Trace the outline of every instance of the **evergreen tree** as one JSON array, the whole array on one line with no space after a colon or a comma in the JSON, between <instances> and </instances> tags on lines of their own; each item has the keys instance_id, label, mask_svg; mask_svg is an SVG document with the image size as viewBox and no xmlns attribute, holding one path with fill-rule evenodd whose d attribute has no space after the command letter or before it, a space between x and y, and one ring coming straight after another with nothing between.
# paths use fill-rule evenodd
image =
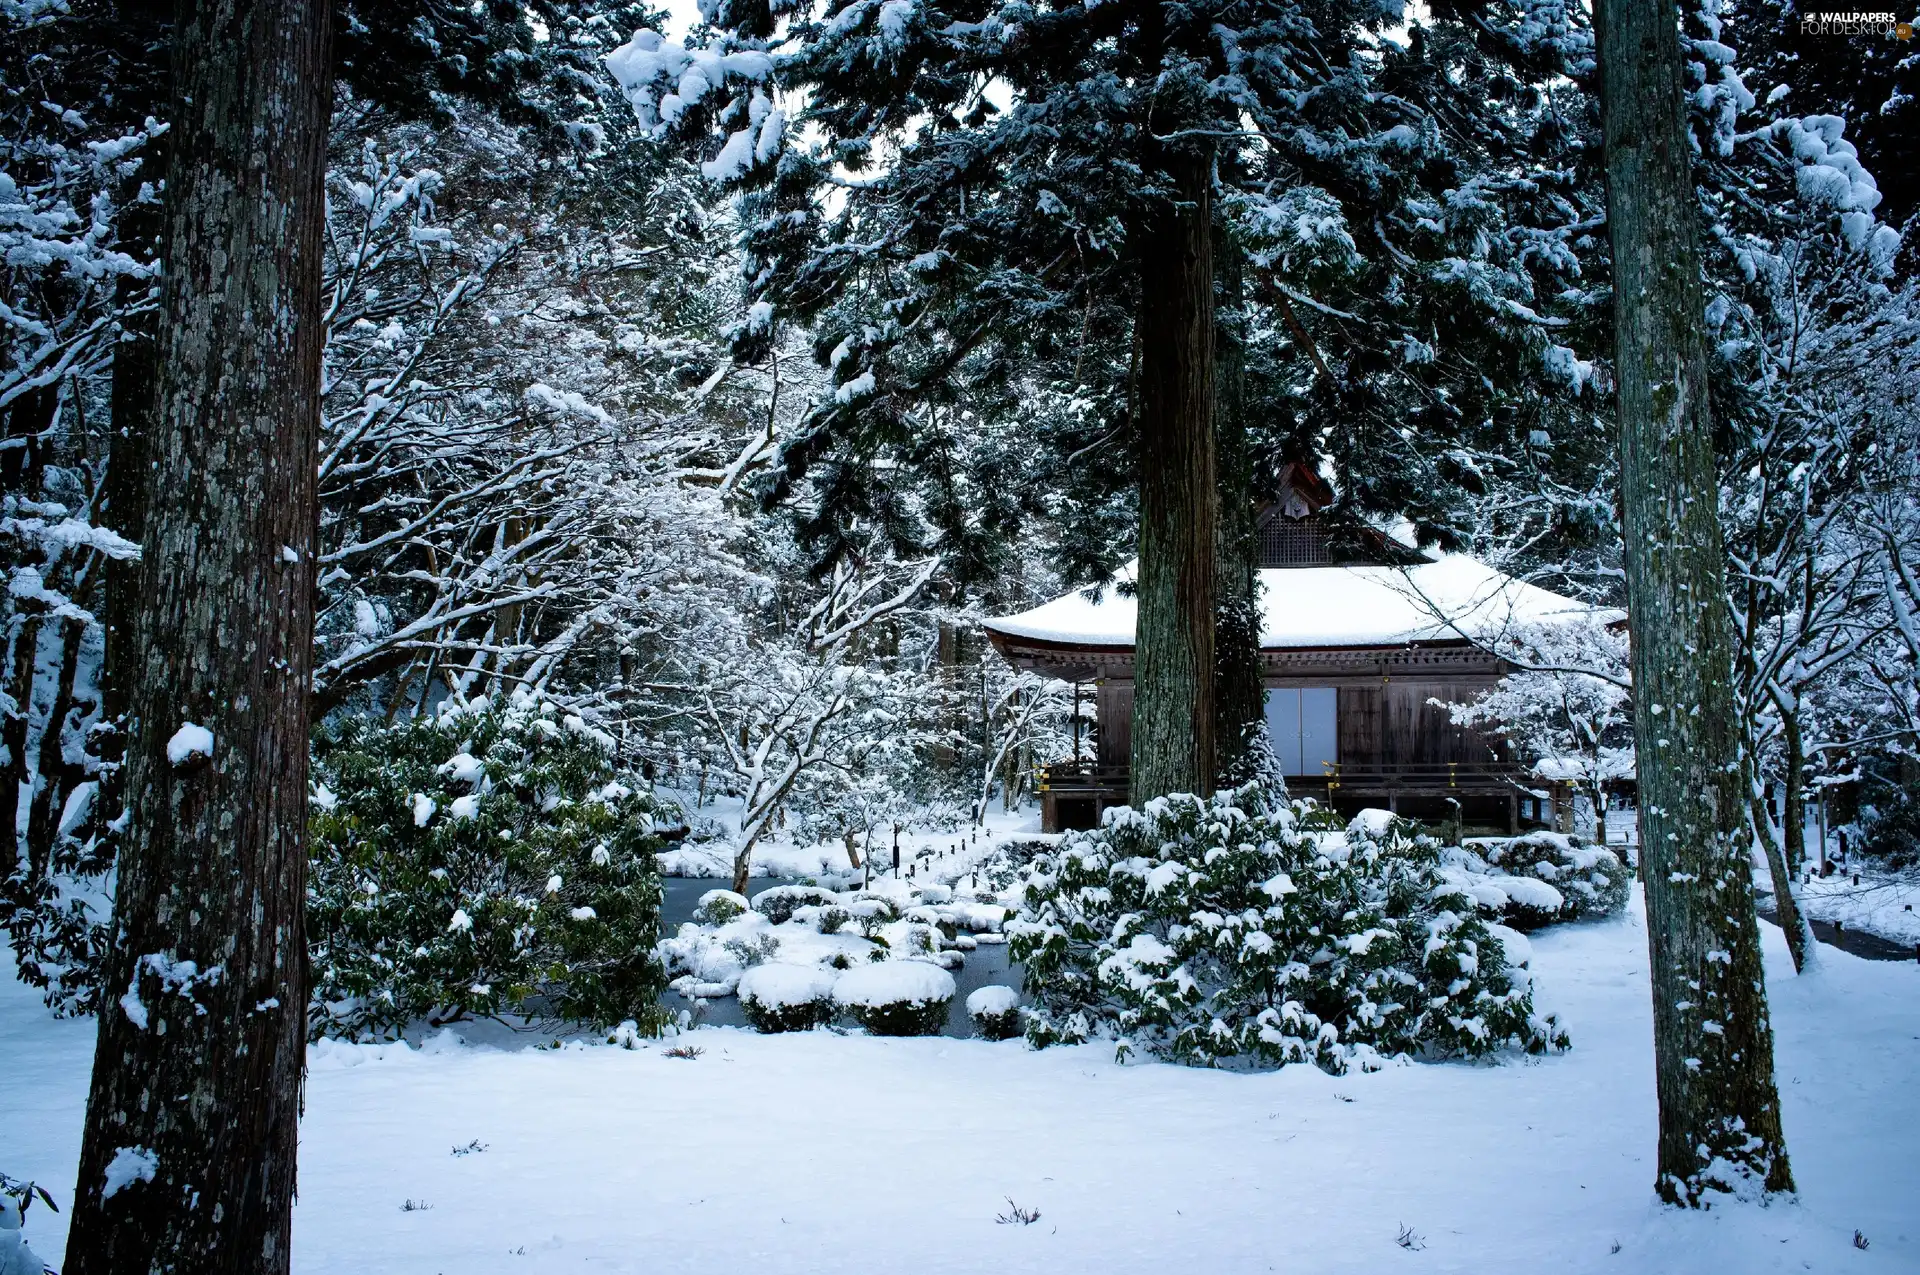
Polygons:
<instances>
[{"instance_id":1,"label":"evergreen tree","mask_svg":"<svg viewBox=\"0 0 1920 1275\"><path fill-rule=\"evenodd\" d=\"M1912 140L1920 128L1920 65L1912 38L1901 39L1884 23L1853 24L1824 21L1821 9L1846 11L1840 6L1802 5L1789 0L1743 0L1723 6L1724 32L1711 37L1740 51L1744 79L1769 105L1780 104L1795 112L1829 114L1842 119L1864 165L1879 177L1879 188L1886 200L1881 215L1893 226L1901 227L1920 207L1920 167L1912 162ZM1897 18L1912 23L1918 14L1910 7L1891 6Z\"/></svg>"},{"instance_id":2,"label":"evergreen tree","mask_svg":"<svg viewBox=\"0 0 1920 1275\"><path fill-rule=\"evenodd\" d=\"M855 0L842 4L717 4L689 47L646 31L609 61L647 127L711 140L707 174L742 189L750 312L740 347L749 352L782 321L808 324L836 386L784 451L784 473L765 495L803 500L809 541L824 564L847 548L834 529L877 508L913 509L912 494L948 477L924 463L952 415L1031 421L1035 397L1059 402L1050 429L993 449L978 501L922 501L925 533L961 564L984 564L1035 506L1089 504L1099 515L1067 528L1067 561L1091 567L1100 556L1073 540L1113 529L1120 481L1136 488L1142 613L1134 732L1137 797L1211 779L1213 559L1191 547L1211 537L1216 485L1194 477L1214 462L1209 321L1172 340L1164 325L1208 312L1197 267L1211 245L1189 230L1204 205L1217 201L1249 253L1248 291L1283 333L1270 451L1313 461L1333 456L1353 510L1414 516L1426 541L1461 542L1468 496L1486 486L1480 459L1530 447L1543 406L1582 391L1586 363L1559 340L1561 296L1578 280L1577 244L1591 239L1547 85L1579 50L1578 13L1558 7L1443 9L1398 45L1399 8L1368 3L1014 4ZM1009 469L1032 476L1019 498L1006 496ZM1088 467L1089 450L1122 458Z\"/></svg>"}]
</instances>

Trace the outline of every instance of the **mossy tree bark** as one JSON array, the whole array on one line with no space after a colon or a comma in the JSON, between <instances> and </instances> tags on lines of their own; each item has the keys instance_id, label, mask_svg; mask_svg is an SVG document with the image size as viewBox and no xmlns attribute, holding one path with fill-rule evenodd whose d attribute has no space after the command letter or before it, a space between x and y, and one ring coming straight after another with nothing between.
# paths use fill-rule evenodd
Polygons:
<instances>
[{"instance_id":1,"label":"mossy tree bark","mask_svg":"<svg viewBox=\"0 0 1920 1275\"><path fill-rule=\"evenodd\" d=\"M172 35L173 86L154 429L148 440L145 529L128 755L130 821L120 860L108 1007L102 1011L68 1250L68 1275L286 1271L305 1022L303 903L320 354L319 300L323 162L330 95L327 5L310 0L204 0L180 6ZM211 756L169 751L169 742L189 723L211 732Z\"/></svg>"},{"instance_id":2,"label":"mossy tree bark","mask_svg":"<svg viewBox=\"0 0 1920 1275\"><path fill-rule=\"evenodd\" d=\"M1166 155L1163 167L1173 179L1173 196L1143 218L1138 244L1140 276L1138 327L1141 357L1137 438L1139 509L1135 691L1131 741L1130 800L1135 804L1174 792L1212 793L1214 781L1215 583L1218 482L1215 447L1211 164L1202 153Z\"/></svg>"},{"instance_id":3,"label":"mossy tree bark","mask_svg":"<svg viewBox=\"0 0 1920 1275\"><path fill-rule=\"evenodd\" d=\"M1651 969L1659 1124L1657 1192L1669 1202L1698 1206L1719 1189L1792 1190L1773 1069L1773 1051L1747 853L1742 760L1733 687L1732 626L1726 609L1723 543L1718 518L1703 315L1677 9L1671 0L1602 0L1597 10L1614 302L1626 576L1631 620L1636 742Z\"/></svg>"}]
</instances>

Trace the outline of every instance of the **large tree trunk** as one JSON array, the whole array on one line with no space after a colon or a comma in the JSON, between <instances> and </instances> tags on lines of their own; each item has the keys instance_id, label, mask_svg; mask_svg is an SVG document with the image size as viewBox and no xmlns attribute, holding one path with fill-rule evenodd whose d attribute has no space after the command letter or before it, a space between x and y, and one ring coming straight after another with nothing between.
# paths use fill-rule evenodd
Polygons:
<instances>
[{"instance_id":1,"label":"large tree trunk","mask_svg":"<svg viewBox=\"0 0 1920 1275\"><path fill-rule=\"evenodd\" d=\"M172 45L174 84L155 429L148 441L147 505L128 782L131 819L122 852L106 1007L102 1012L70 1234L68 1275L286 1271L305 1025L303 898L318 419L321 188L329 96L327 5L308 0L206 0L181 7ZM168 749L188 723L211 731L211 757Z\"/></svg>"},{"instance_id":2,"label":"large tree trunk","mask_svg":"<svg viewBox=\"0 0 1920 1275\"><path fill-rule=\"evenodd\" d=\"M1245 330L1243 256L1225 222L1215 221L1214 250L1218 282L1216 294L1215 411L1219 492L1214 730L1220 783L1234 786L1253 779L1258 768L1256 747L1265 724L1265 693L1261 678L1259 641L1257 510L1254 486L1254 465L1245 394Z\"/></svg>"},{"instance_id":3,"label":"large tree trunk","mask_svg":"<svg viewBox=\"0 0 1920 1275\"><path fill-rule=\"evenodd\" d=\"M1732 680L1733 654L1716 494L1705 346L1677 13L1672 0L1603 0L1597 9L1612 259L1627 588L1631 620L1637 771L1641 800L1659 1116L1657 1193L1672 1203L1700 1205L1707 1193L1746 1175L1770 1192L1793 1189L1780 1118L1742 803L1743 772Z\"/></svg>"},{"instance_id":4,"label":"large tree trunk","mask_svg":"<svg viewBox=\"0 0 1920 1275\"><path fill-rule=\"evenodd\" d=\"M1138 428L1139 512L1135 697L1132 723L1130 799L1135 804L1173 792L1211 793L1214 784L1215 578L1217 488L1213 404L1214 356L1210 165L1204 155L1175 155L1165 160L1177 197L1143 219L1139 243L1141 372Z\"/></svg>"}]
</instances>

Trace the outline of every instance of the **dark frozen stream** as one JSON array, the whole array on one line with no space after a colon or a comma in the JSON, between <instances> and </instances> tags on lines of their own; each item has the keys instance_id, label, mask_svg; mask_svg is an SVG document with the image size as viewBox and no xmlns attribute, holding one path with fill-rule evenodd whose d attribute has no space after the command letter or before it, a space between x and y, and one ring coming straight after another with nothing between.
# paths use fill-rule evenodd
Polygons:
<instances>
[{"instance_id":1,"label":"dark frozen stream","mask_svg":"<svg viewBox=\"0 0 1920 1275\"><path fill-rule=\"evenodd\" d=\"M1002 984L1021 989L1020 968L1010 960L1006 945L981 943L976 950L964 953L965 966L952 972L957 988L944 1035L964 1038L972 1035L972 1027L963 1005L969 993L985 985ZM726 881L714 878L663 877L662 932L671 936L681 924L690 921L701 896L711 890L728 886ZM705 1025L726 1026L747 1026L737 998L725 997L708 1000L695 1021ZM753 878L749 884L749 898L776 886L796 883L788 878ZM672 991L663 995L663 1003L674 1012L693 1007L692 1002Z\"/></svg>"},{"instance_id":2,"label":"dark frozen stream","mask_svg":"<svg viewBox=\"0 0 1920 1275\"><path fill-rule=\"evenodd\" d=\"M1920 945L1909 947L1903 944L1863 930L1845 928L1826 921L1812 920L1810 924L1816 939L1820 942L1867 959L1890 961L1913 961L1920 958ZM1778 926L1779 922L1775 911L1770 907L1760 909L1758 914L1763 919Z\"/></svg>"}]
</instances>

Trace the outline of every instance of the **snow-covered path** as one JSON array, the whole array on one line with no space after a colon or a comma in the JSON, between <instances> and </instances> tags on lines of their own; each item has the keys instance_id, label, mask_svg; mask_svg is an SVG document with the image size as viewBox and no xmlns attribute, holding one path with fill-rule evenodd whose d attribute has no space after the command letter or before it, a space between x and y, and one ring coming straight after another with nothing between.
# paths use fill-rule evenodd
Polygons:
<instances>
[{"instance_id":1,"label":"snow-covered path","mask_svg":"<svg viewBox=\"0 0 1920 1275\"><path fill-rule=\"evenodd\" d=\"M1651 1206L1653 1107L1643 929L1633 916L1623 923L1550 931L1534 939L1543 1002L1567 1015L1577 1048L1563 1057L1486 1066L1413 1066L1336 1080L1304 1066L1254 1077L1114 1062L1104 1047L1030 1053L1017 1043L695 1032L703 1056L686 1062L647 1048L316 1050L303 1132L295 1265L299 1272L829 1272L1586 1272L1920 1271L1920 966L1869 963L1830 950L1816 975L1794 979L1776 930L1767 930L1781 1080L1800 1203L1681 1216ZM68 1198L91 1042L90 1024L48 1022L28 992L0 983L0 1170L46 1181ZM28 1234L44 1256L58 1257L61 1219L36 1210ZM996 1224L1009 1198L1041 1215L1034 1225ZM1424 1247L1395 1246L1406 1226Z\"/></svg>"}]
</instances>

